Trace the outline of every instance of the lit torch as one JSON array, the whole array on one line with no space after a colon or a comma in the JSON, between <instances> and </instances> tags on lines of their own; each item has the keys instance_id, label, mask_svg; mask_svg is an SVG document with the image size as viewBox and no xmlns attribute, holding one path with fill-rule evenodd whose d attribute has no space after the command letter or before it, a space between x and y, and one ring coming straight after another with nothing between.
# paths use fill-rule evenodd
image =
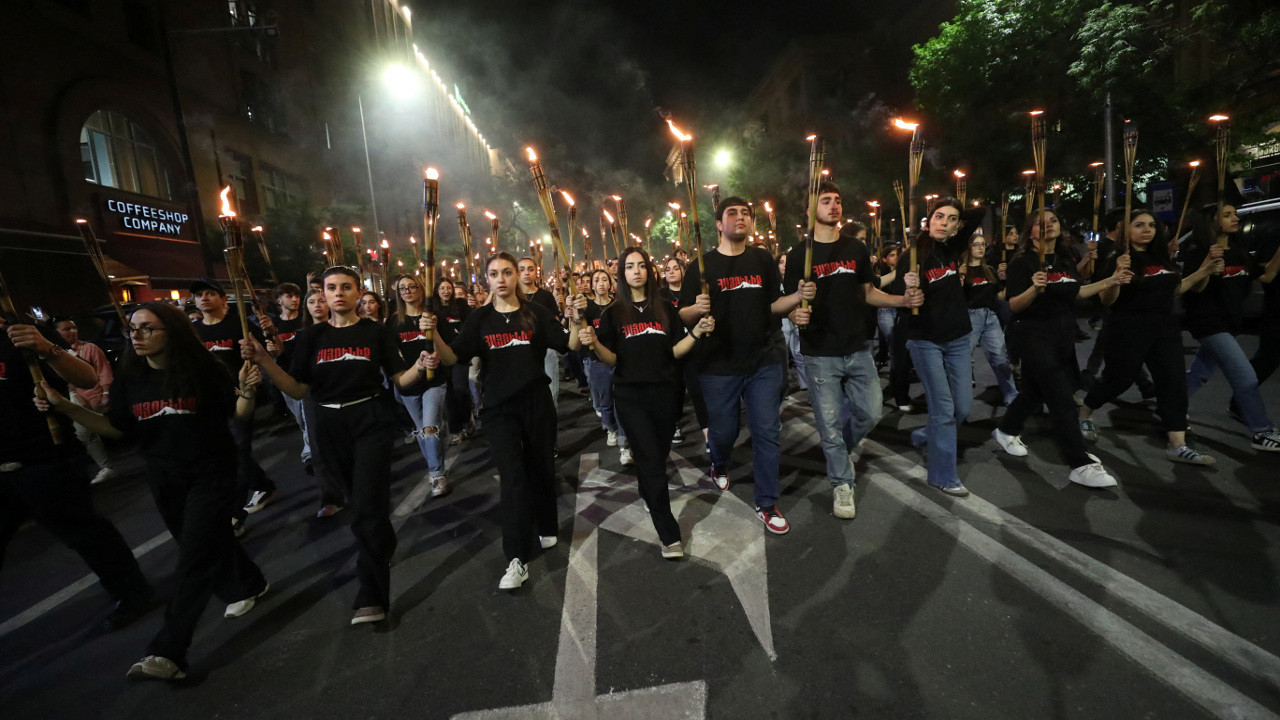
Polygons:
<instances>
[{"instance_id":1,"label":"lit torch","mask_svg":"<svg viewBox=\"0 0 1280 720\"><path fill-rule=\"evenodd\" d=\"M690 213L696 247L698 269L701 283L701 294L709 294L709 286L706 275L703 257L703 247L697 205L697 198L696 165L692 141L693 137L680 131L671 120L667 119L667 123L671 132L679 141L681 150L680 157L682 172L690 203Z\"/></svg>"},{"instance_id":2,"label":"lit torch","mask_svg":"<svg viewBox=\"0 0 1280 720\"><path fill-rule=\"evenodd\" d=\"M560 192L569 208L569 219L567 232L569 257L568 260L568 266L572 268L574 257L574 239L577 227L577 215L576 204L571 195L565 191L561 190Z\"/></svg>"},{"instance_id":3,"label":"lit torch","mask_svg":"<svg viewBox=\"0 0 1280 720\"><path fill-rule=\"evenodd\" d=\"M1125 211L1124 216L1124 232L1122 236L1121 252L1126 255L1129 250L1131 216L1134 166L1136 162L1136 151L1138 140L1138 130L1129 120L1125 120L1123 139L1124 158L1126 177Z\"/></svg>"},{"instance_id":4,"label":"lit torch","mask_svg":"<svg viewBox=\"0 0 1280 720\"><path fill-rule=\"evenodd\" d=\"M967 183L966 174L961 170L957 169L952 172L955 178L956 197L961 205L965 205L967 197Z\"/></svg>"},{"instance_id":5,"label":"lit torch","mask_svg":"<svg viewBox=\"0 0 1280 720\"><path fill-rule=\"evenodd\" d=\"M613 216L607 210L602 208L602 215L607 221L607 225L615 250L615 259L620 258L620 245L618 237L618 226Z\"/></svg>"},{"instance_id":6,"label":"lit torch","mask_svg":"<svg viewBox=\"0 0 1280 720\"><path fill-rule=\"evenodd\" d=\"M364 278L366 270L365 261L365 251L362 245L362 230L358 227L352 227L352 231L355 245L355 253L357 261L357 267L358 271L361 276L361 285L364 285ZM368 272L371 279L372 277L372 266L370 265ZM335 229L335 237L337 237L337 230Z\"/></svg>"},{"instance_id":7,"label":"lit torch","mask_svg":"<svg viewBox=\"0 0 1280 720\"><path fill-rule=\"evenodd\" d=\"M219 215L219 221L223 230L228 274L231 281L242 332L242 338L251 338L244 299L252 290L247 277L243 272L243 242L242 231L230 199L231 188L229 184L220 192L221 204L221 211Z\"/></svg>"},{"instance_id":8,"label":"lit torch","mask_svg":"<svg viewBox=\"0 0 1280 720\"><path fill-rule=\"evenodd\" d=\"M1217 114L1210 116L1209 121L1214 123L1216 127L1215 146L1215 157L1216 161L1218 186L1217 191L1217 211L1220 222L1222 209L1225 203L1226 158L1229 150L1230 140L1230 117L1224 114ZM1226 235L1220 233L1218 243L1225 248L1227 241Z\"/></svg>"},{"instance_id":9,"label":"lit torch","mask_svg":"<svg viewBox=\"0 0 1280 720\"><path fill-rule=\"evenodd\" d=\"M421 265L425 270L425 286L427 293L433 294L435 282L434 272L435 254L439 215L439 172L434 168L428 168L425 172L422 229L426 254L425 266L419 256L417 244L411 236L410 240L414 250L415 264ZM427 331L423 335L429 344L433 341L433 331ZM434 379L434 369L427 368L426 373L428 380Z\"/></svg>"},{"instance_id":10,"label":"lit torch","mask_svg":"<svg viewBox=\"0 0 1280 720\"><path fill-rule=\"evenodd\" d=\"M1177 225L1175 229L1175 238L1181 234L1184 220L1188 209L1190 200L1200 177L1200 161L1196 160L1189 163L1190 173L1188 187Z\"/></svg>"},{"instance_id":11,"label":"lit torch","mask_svg":"<svg viewBox=\"0 0 1280 720\"><path fill-rule=\"evenodd\" d=\"M1046 208L1045 193L1046 189L1045 166L1047 138L1045 117L1042 110L1030 111L1033 157L1038 188L1040 245L1039 255L1040 267L1044 266L1047 242L1046 233Z\"/></svg>"},{"instance_id":12,"label":"lit torch","mask_svg":"<svg viewBox=\"0 0 1280 720\"><path fill-rule=\"evenodd\" d=\"M387 295L388 279L388 270L390 263L390 256L389 243L387 239L383 238L380 244L381 253L380 258L380 271L381 289L384 296Z\"/></svg>"},{"instance_id":13,"label":"lit torch","mask_svg":"<svg viewBox=\"0 0 1280 720\"><path fill-rule=\"evenodd\" d=\"M915 199L916 191L923 153L923 141L919 128L920 124L907 122L899 118L895 118L893 123L896 128L911 131L911 142L909 146L908 183L905 190L907 214L910 218L913 226L917 221ZM918 272L918 262L916 244L910 243L909 267L911 272ZM904 238L909 240L906 216L904 216L903 226ZM902 191L900 184L894 190L901 197ZM912 315L919 315L919 308L912 308ZM900 198L900 207L902 202Z\"/></svg>"},{"instance_id":14,"label":"lit torch","mask_svg":"<svg viewBox=\"0 0 1280 720\"><path fill-rule=\"evenodd\" d=\"M491 226L492 248L493 253L499 252L499 237L500 225L498 216L490 211L485 210L484 215L490 222Z\"/></svg>"},{"instance_id":15,"label":"lit torch","mask_svg":"<svg viewBox=\"0 0 1280 720\"><path fill-rule=\"evenodd\" d=\"M645 229L643 243L646 252L652 257L651 244L650 240L651 234L650 230L652 222L652 216L645 219L644 228Z\"/></svg>"},{"instance_id":16,"label":"lit torch","mask_svg":"<svg viewBox=\"0 0 1280 720\"><path fill-rule=\"evenodd\" d=\"M776 213L769 201L765 201L763 205L770 227L770 233L769 237L770 241L769 246L771 253L777 253L777 237L776 232L777 228L776 221Z\"/></svg>"},{"instance_id":17,"label":"lit torch","mask_svg":"<svg viewBox=\"0 0 1280 720\"><path fill-rule=\"evenodd\" d=\"M615 202L618 214L618 220L617 225L623 238L629 238L630 236L628 229L628 219L625 202L621 196L617 195L610 196Z\"/></svg>"},{"instance_id":18,"label":"lit torch","mask_svg":"<svg viewBox=\"0 0 1280 720\"><path fill-rule=\"evenodd\" d=\"M465 207L464 203L459 203L455 206L458 212L457 217L460 236L469 262L472 262L472 239L471 230L467 218ZM470 273L474 276L476 268L472 267Z\"/></svg>"},{"instance_id":19,"label":"lit torch","mask_svg":"<svg viewBox=\"0 0 1280 720\"><path fill-rule=\"evenodd\" d=\"M804 268L803 276L805 283L811 280L812 269L813 236L815 231L817 207L823 175L822 167L825 156L825 146L821 138L814 133L806 138L811 145L809 164L808 213L808 233L805 239ZM801 308L809 308L809 301L801 300Z\"/></svg>"},{"instance_id":20,"label":"lit torch","mask_svg":"<svg viewBox=\"0 0 1280 720\"><path fill-rule=\"evenodd\" d=\"M558 221L546 176L534 150L530 146L526 149L532 175L539 200L545 215L555 251L564 262L569 262L569 255L564 252ZM580 318L580 324L585 327L585 320ZM571 272L567 265L566 270Z\"/></svg>"}]
</instances>

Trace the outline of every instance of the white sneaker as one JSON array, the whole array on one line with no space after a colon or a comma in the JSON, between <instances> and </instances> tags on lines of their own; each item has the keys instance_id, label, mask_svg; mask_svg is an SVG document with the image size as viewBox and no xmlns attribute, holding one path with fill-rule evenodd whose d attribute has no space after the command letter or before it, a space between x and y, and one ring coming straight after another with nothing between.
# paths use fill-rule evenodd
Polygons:
<instances>
[{"instance_id":1,"label":"white sneaker","mask_svg":"<svg viewBox=\"0 0 1280 720\"><path fill-rule=\"evenodd\" d=\"M185 679L187 675L173 661L165 657L149 655L134 663L127 672L126 677L130 680L144 680L175 681Z\"/></svg>"},{"instance_id":2,"label":"white sneaker","mask_svg":"<svg viewBox=\"0 0 1280 720\"><path fill-rule=\"evenodd\" d=\"M548 549L557 546L558 540L557 536L539 536L539 540L540 546L544 549Z\"/></svg>"},{"instance_id":3,"label":"white sneaker","mask_svg":"<svg viewBox=\"0 0 1280 720\"><path fill-rule=\"evenodd\" d=\"M452 491L445 476L441 475L430 478L431 490L430 497L439 497L447 494Z\"/></svg>"},{"instance_id":4,"label":"white sneaker","mask_svg":"<svg viewBox=\"0 0 1280 720\"><path fill-rule=\"evenodd\" d=\"M1274 428L1269 428L1253 434L1251 443L1251 447L1255 449L1270 452L1280 452L1280 433Z\"/></svg>"},{"instance_id":5,"label":"white sneaker","mask_svg":"<svg viewBox=\"0 0 1280 720\"><path fill-rule=\"evenodd\" d=\"M661 554L664 559L680 559L684 557L684 553L681 542L679 541L662 547Z\"/></svg>"},{"instance_id":6,"label":"white sneaker","mask_svg":"<svg viewBox=\"0 0 1280 720\"><path fill-rule=\"evenodd\" d=\"M109 481L117 477L118 475L117 471L109 467L104 467L99 470L91 481L91 485L98 485Z\"/></svg>"},{"instance_id":7,"label":"white sneaker","mask_svg":"<svg viewBox=\"0 0 1280 720\"><path fill-rule=\"evenodd\" d=\"M614 447L618 445L617 433L611 430L607 430L606 445L610 447Z\"/></svg>"},{"instance_id":8,"label":"white sneaker","mask_svg":"<svg viewBox=\"0 0 1280 720\"><path fill-rule=\"evenodd\" d=\"M511 590L519 588L528 578L528 571L526 565L517 558L511 560L506 570L499 583L499 589L504 590Z\"/></svg>"},{"instance_id":9,"label":"white sneaker","mask_svg":"<svg viewBox=\"0 0 1280 720\"><path fill-rule=\"evenodd\" d=\"M1119 484L1114 477L1109 473L1101 463L1094 463L1073 469L1069 475L1069 481L1089 488L1105 488L1114 487Z\"/></svg>"},{"instance_id":10,"label":"white sneaker","mask_svg":"<svg viewBox=\"0 0 1280 720\"><path fill-rule=\"evenodd\" d=\"M224 618L230 618L241 617L251 610L256 604L256 600L266 594L270 588L268 583L259 593L246 599L228 604L224 614Z\"/></svg>"},{"instance_id":11,"label":"white sneaker","mask_svg":"<svg viewBox=\"0 0 1280 720\"><path fill-rule=\"evenodd\" d=\"M620 463L624 466L629 466L634 465L634 459L632 453L628 447L622 447L620 450Z\"/></svg>"},{"instance_id":12,"label":"white sneaker","mask_svg":"<svg viewBox=\"0 0 1280 720\"><path fill-rule=\"evenodd\" d=\"M993 430L992 436L1006 453L1012 456L1019 457L1024 457L1028 455L1028 449L1018 435L1011 435L1004 433L998 429Z\"/></svg>"},{"instance_id":13,"label":"white sneaker","mask_svg":"<svg viewBox=\"0 0 1280 720\"><path fill-rule=\"evenodd\" d=\"M836 517L844 519L851 519L855 517L856 511L854 496L854 489L852 485L848 483L844 483L836 486L833 490L833 513Z\"/></svg>"}]
</instances>

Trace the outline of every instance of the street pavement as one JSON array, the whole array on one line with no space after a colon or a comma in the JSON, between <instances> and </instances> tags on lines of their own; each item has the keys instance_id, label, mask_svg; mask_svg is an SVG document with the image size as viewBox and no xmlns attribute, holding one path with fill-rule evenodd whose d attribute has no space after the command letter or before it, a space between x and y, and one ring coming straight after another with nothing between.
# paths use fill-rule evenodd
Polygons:
<instances>
[{"instance_id":1,"label":"street pavement","mask_svg":"<svg viewBox=\"0 0 1280 720\"><path fill-rule=\"evenodd\" d=\"M397 446L392 500L399 541L392 572L393 610L389 624L350 628L355 556L347 513L319 521L315 481L301 472L297 428L276 419L262 423L255 453L281 488L281 500L251 518L243 543L270 579L271 591L244 618L224 619L216 600L203 618L190 653L191 678L177 685L127 683L123 675L160 625L162 609L112 635L96 631L109 602L80 559L35 525L22 529L9 545L0 579L0 710L5 719L48 718L1002 718L1280 718L1280 458L1251 451L1243 427L1226 416L1227 384L1218 376L1191 399L1192 442L1219 459L1211 469L1170 464L1151 409L1133 390L1096 416L1103 435L1092 449L1122 482L1113 492L1070 485L1044 416L1034 417L1026 434L1029 458L1005 457L989 438L1001 409L979 400L961 434L961 475L973 496L954 500L924 484L923 458L907 437L926 415L887 412L860 452L857 519L836 519L806 392L794 388L784 402L780 507L793 526L789 536L769 536L751 510L750 441L745 429L736 449L729 493L715 491L691 412L684 419L686 443L673 447L671 493L691 559L664 562L646 512L585 398L567 386L560 399L560 543L530 562L530 582L512 594L496 588L503 569L496 474L481 438L452 447L449 455L450 496L429 499L417 445ZM114 521L164 594L177 555L137 473L93 489L98 508ZM993 397L991 372L982 358L974 362L980 398ZM1263 386L1270 409L1280 415L1280 382ZM1093 341L1077 345L1082 361Z\"/></svg>"}]
</instances>

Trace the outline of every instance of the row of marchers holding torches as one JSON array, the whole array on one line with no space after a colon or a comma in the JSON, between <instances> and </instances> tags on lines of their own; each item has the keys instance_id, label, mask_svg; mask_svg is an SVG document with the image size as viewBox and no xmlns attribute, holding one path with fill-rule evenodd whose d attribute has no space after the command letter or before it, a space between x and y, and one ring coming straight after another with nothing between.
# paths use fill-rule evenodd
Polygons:
<instances>
[{"instance_id":1,"label":"row of marchers holding torches","mask_svg":"<svg viewBox=\"0 0 1280 720\"><path fill-rule=\"evenodd\" d=\"M526 148L534 185L547 222L555 268L581 271L605 266L610 254L616 259L624 246L641 246L655 259L651 238L652 214L643 222L643 236L630 231L625 199L615 194L603 199L612 201L615 213L602 206L598 224L602 257L596 259L590 228L578 225L577 206L570 192L550 185L533 148ZM491 229L482 249L475 247L465 204L457 203L457 223L463 258L435 261L435 243L439 211L439 172L431 167L425 171L421 242L413 235L407 241L412 253L412 272L433 285L437 271L441 277L479 279L482 258L504 249L499 246L500 219L491 211L483 210ZM361 227L350 227L355 252L348 258L341 228L329 226L320 229L321 251L328 264L356 267L368 287L382 292L394 276L408 272L402 259L392 263L390 242L383 236L366 248ZM688 255L701 262L701 229L696 221L698 192L692 138L667 121L677 141L677 181L686 185L687 202L667 202L676 228L665 257ZM1060 193L1063 184L1045 182L1045 118L1041 111L1030 111L1034 168L1023 172L1023 202L1029 216L1037 205L1045 209L1048 192ZM908 218L916 218L916 191L924 145L920 125L896 118L894 127L911 132L908 159L908 183L893 182L905 248L910 246ZM222 209L219 219L223 228L229 274L233 285L243 284L245 297L253 298L243 263L243 231L226 187L221 191ZM1228 115L1216 114L1209 118L1217 130L1214 142L1218 174L1218 199L1222 202L1230 132ZM810 144L808 201L831 171L823 167L823 140L814 134L805 138ZM769 228L753 234L749 241L776 254L780 250L775 206L768 200L761 203ZM881 233L885 211L878 200L867 201L867 228L873 256L877 256L886 239ZM1125 203L1130 206L1138 132L1127 122L1124 133ZM1089 165L1093 175L1093 233L1096 238L1105 169L1101 161ZM262 225L249 229L275 284L276 280ZM1182 228L1189 201L1198 181L1201 162L1192 160L1190 178L1177 227ZM543 241L537 237L530 239L528 248L506 248L533 258L540 269L544 267ZM967 172L954 170L956 198L967 205ZM567 211L568 231L561 233L554 196L559 195ZM1001 238L1007 225L1010 196L1006 191L1001 198ZM807 226L795 225L797 241L803 243L813 230L812 215ZM713 209L720 204L720 186L706 184L700 188L709 191ZM575 240L580 232L583 238L581 258ZM926 204L938 194L924 194ZM974 199L972 205L979 208L981 201Z\"/></svg>"}]
</instances>

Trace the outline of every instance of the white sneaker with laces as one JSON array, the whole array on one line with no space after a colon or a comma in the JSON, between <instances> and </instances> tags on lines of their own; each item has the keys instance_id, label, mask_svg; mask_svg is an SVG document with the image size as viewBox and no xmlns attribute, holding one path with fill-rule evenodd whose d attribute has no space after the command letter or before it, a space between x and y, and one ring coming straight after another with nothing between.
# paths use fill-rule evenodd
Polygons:
<instances>
[{"instance_id":1,"label":"white sneaker with laces","mask_svg":"<svg viewBox=\"0 0 1280 720\"><path fill-rule=\"evenodd\" d=\"M680 559L684 557L684 553L681 542L678 541L671 544L662 546L661 554L664 559Z\"/></svg>"},{"instance_id":2,"label":"white sneaker with laces","mask_svg":"<svg viewBox=\"0 0 1280 720\"><path fill-rule=\"evenodd\" d=\"M729 487L730 483L727 471L718 471L713 467L710 472L711 479L714 485L721 491L727 491Z\"/></svg>"},{"instance_id":3,"label":"white sneaker with laces","mask_svg":"<svg viewBox=\"0 0 1280 720\"><path fill-rule=\"evenodd\" d=\"M1166 448L1165 454L1171 461L1204 466L1216 464L1216 459L1209 455L1201 453L1186 444L1184 444L1177 448Z\"/></svg>"},{"instance_id":4,"label":"white sneaker with laces","mask_svg":"<svg viewBox=\"0 0 1280 720\"><path fill-rule=\"evenodd\" d=\"M557 545L558 541L558 537L553 535L551 536L539 536L539 541L541 548L548 549Z\"/></svg>"},{"instance_id":5,"label":"white sneaker with laces","mask_svg":"<svg viewBox=\"0 0 1280 720\"><path fill-rule=\"evenodd\" d=\"M1028 455L1028 450L1019 435L1011 435L1004 433L998 429L993 430L992 436L1003 450L1009 455L1017 457L1024 457Z\"/></svg>"},{"instance_id":6,"label":"white sneaker with laces","mask_svg":"<svg viewBox=\"0 0 1280 720\"><path fill-rule=\"evenodd\" d=\"M1255 449L1270 452L1280 452L1280 432L1273 427L1253 434L1251 447Z\"/></svg>"},{"instance_id":7,"label":"white sneaker with laces","mask_svg":"<svg viewBox=\"0 0 1280 720\"><path fill-rule=\"evenodd\" d=\"M130 680L147 680L174 681L186 678L186 673L179 668L172 660L161 656L148 655L132 665L125 676Z\"/></svg>"},{"instance_id":8,"label":"white sneaker with laces","mask_svg":"<svg viewBox=\"0 0 1280 720\"><path fill-rule=\"evenodd\" d=\"M268 583L260 592L253 596L227 605L224 615L225 618L230 618L241 617L251 610L256 604L256 600L260 598L268 592L270 588Z\"/></svg>"},{"instance_id":9,"label":"white sneaker with laces","mask_svg":"<svg viewBox=\"0 0 1280 720\"><path fill-rule=\"evenodd\" d=\"M617 433L611 430L607 430L606 441L606 445L610 447L614 447L618 445Z\"/></svg>"},{"instance_id":10,"label":"white sneaker with laces","mask_svg":"<svg viewBox=\"0 0 1280 720\"><path fill-rule=\"evenodd\" d=\"M1105 488L1114 487L1119 484L1114 477L1107 471L1101 463L1094 463L1073 469L1069 475L1069 481L1089 488Z\"/></svg>"},{"instance_id":11,"label":"white sneaker with laces","mask_svg":"<svg viewBox=\"0 0 1280 720\"><path fill-rule=\"evenodd\" d=\"M511 560L506 570L499 583L499 589L506 590L511 590L519 588L528 578L528 571L526 565L517 558Z\"/></svg>"},{"instance_id":12,"label":"white sneaker with laces","mask_svg":"<svg viewBox=\"0 0 1280 720\"><path fill-rule=\"evenodd\" d=\"M833 488L833 513L836 517L844 519L851 519L855 517L856 511L853 486L848 483L843 483Z\"/></svg>"},{"instance_id":13,"label":"white sneaker with laces","mask_svg":"<svg viewBox=\"0 0 1280 720\"><path fill-rule=\"evenodd\" d=\"M444 475L440 475L435 477L430 478L431 492L430 497L439 497L447 494L452 491Z\"/></svg>"},{"instance_id":14,"label":"white sneaker with laces","mask_svg":"<svg viewBox=\"0 0 1280 720\"><path fill-rule=\"evenodd\" d=\"M91 481L91 485L98 485L109 481L117 477L118 473L114 468L108 467L103 467L95 475Z\"/></svg>"},{"instance_id":15,"label":"white sneaker with laces","mask_svg":"<svg viewBox=\"0 0 1280 720\"><path fill-rule=\"evenodd\" d=\"M634 465L634 459L631 450L627 447L622 447L620 450L620 463L624 466L629 466Z\"/></svg>"}]
</instances>

